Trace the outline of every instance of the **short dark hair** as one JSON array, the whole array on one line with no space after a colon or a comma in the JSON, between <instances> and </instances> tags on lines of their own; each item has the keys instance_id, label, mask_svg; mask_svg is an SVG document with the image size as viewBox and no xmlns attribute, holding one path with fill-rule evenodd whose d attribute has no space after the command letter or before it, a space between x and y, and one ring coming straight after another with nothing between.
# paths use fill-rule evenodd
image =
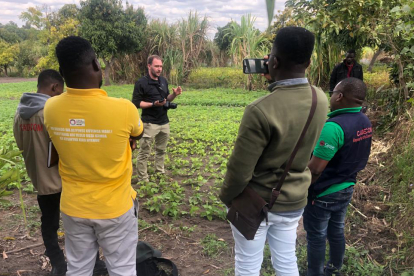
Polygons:
<instances>
[{"instance_id":1,"label":"short dark hair","mask_svg":"<svg viewBox=\"0 0 414 276\"><path fill-rule=\"evenodd\" d=\"M40 87L44 87L56 82L57 82L63 86L64 85L64 81L61 75L56 70L50 69L46 69L41 72L38 77L38 83L37 85L40 89Z\"/></svg>"},{"instance_id":2,"label":"short dark hair","mask_svg":"<svg viewBox=\"0 0 414 276\"><path fill-rule=\"evenodd\" d=\"M349 95L356 99L363 101L365 100L366 95L367 91L367 87L365 83L361 80L357 78L351 77L350 78L346 78L339 83L341 92L345 95Z\"/></svg>"},{"instance_id":3,"label":"short dark hair","mask_svg":"<svg viewBox=\"0 0 414 276\"><path fill-rule=\"evenodd\" d=\"M77 36L69 36L59 41L56 47L56 54L59 64L60 68L64 71L76 70L90 63L96 56L94 51L89 41L81 37Z\"/></svg>"},{"instance_id":4,"label":"short dark hair","mask_svg":"<svg viewBox=\"0 0 414 276\"><path fill-rule=\"evenodd\" d=\"M351 49L347 51L347 54L356 54L356 51L353 49Z\"/></svg>"},{"instance_id":5,"label":"short dark hair","mask_svg":"<svg viewBox=\"0 0 414 276\"><path fill-rule=\"evenodd\" d=\"M150 64L151 65L154 59L158 59L158 60L162 61L162 58L160 56L156 55L152 55L150 56L149 56L147 60L147 64Z\"/></svg>"},{"instance_id":6,"label":"short dark hair","mask_svg":"<svg viewBox=\"0 0 414 276\"><path fill-rule=\"evenodd\" d=\"M283 59L289 62L296 64L302 64L310 60L314 48L315 38L313 33L309 31L304 28L298 27L285 27L279 30L274 41L273 47L275 47L279 55L283 57Z\"/></svg>"}]
</instances>

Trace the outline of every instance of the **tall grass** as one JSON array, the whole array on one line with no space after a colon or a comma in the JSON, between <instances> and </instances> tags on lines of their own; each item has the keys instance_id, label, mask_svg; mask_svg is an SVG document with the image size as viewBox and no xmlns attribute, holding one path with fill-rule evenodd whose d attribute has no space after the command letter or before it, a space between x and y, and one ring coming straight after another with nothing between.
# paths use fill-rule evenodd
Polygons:
<instances>
[{"instance_id":1,"label":"tall grass","mask_svg":"<svg viewBox=\"0 0 414 276\"><path fill-rule=\"evenodd\" d=\"M254 27L254 25L256 18L249 14L247 15L243 15L241 18L240 24L234 21L231 22L227 35L231 35L233 39L230 46L229 53L235 66L239 66L245 58L261 58L266 55L270 52L271 46L270 42L263 33ZM253 82L253 76L249 75L247 79L247 85L250 91L252 90Z\"/></svg>"}]
</instances>

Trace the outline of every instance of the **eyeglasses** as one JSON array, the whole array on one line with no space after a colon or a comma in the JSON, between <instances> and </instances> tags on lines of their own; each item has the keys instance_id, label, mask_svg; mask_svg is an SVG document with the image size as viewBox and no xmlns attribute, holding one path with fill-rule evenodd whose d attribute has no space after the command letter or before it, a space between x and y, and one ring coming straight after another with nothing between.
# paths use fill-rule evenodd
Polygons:
<instances>
[{"instance_id":1,"label":"eyeglasses","mask_svg":"<svg viewBox=\"0 0 414 276\"><path fill-rule=\"evenodd\" d=\"M328 92L330 97L332 97L333 93L337 92L340 93L340 91L330 91Z\"/></svg>"},{"instance_id":2,"label":"eyeglasses","mask_svg":"<svg viewBox=\"0 0 414 276\"><path fill-rule=\"evenodd\" d=\"M330 97L332 97L333 93L342 93L342 96L345 98L347 98L351 99L358 103L361 103L362 105L363 102L364 101L353 97L351 98L349 98L349 94L348 97L346 97L344 93L339 90L336 91L330 91L328 92Z\"/></svg>"}]
</instances>

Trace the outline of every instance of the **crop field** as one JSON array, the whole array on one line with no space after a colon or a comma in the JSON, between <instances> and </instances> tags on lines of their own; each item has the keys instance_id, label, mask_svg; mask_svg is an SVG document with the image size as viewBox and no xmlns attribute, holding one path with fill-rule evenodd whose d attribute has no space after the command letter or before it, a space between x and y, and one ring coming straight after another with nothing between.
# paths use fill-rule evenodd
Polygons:
<instances>
[{"instance_id":1,"label":"crop field","mask_svg":"<svg viewBox=\"0 0 414 276\"><path fill-rule=\"evenodd\" d=\"M200 275L204 273L211 275L233 275L232 237L230 228L225 220L225 208L218 198L218 192L226 171L226 164L234 143L245 105L268 93L266 91L250 92L244 90L224 89L217 88L208 90L185 90L177 100L178 108L169 112L171 135L168 145L165 175L154 175L152 157L148 168L150 175L150 183L136 183L135 174L132 180L133 186L138 192L140 205L139 222L139 238L147 241L162 251L165 257L171 258L179 267L181 275ZM12 131L13 117L20 98L23 92L35 92L37 82L0 83L0 150L17 150ZM19 234L24 237L24 223L17 192L12 195L2 198L1 208L0 249L7 252L14 248L21 248L37 242L25 239L19 239ZM24 164L19 156L14 159L22 173L23 198L26 208L28 223L28 230L31 236L41 241L39 211L36 200L36 195L24 169ZM10 272L20 269L27 269L36 273L44 268L48 269L48 262L40 257L44 250L40 247L33 250L34 254L25 268L21 263L11 261L19 255L9 254L9 265L0 265L0 272ZM110 96L131 99L133 85L104 87ZM0 174L10 169L11 165L6 165L1 169ZM8 188L12 190L16 187L17 183L10 183ZM137 150L132 161L135 167ZM63 243L64 229L61 233Z\"/></svg>"},{"instance_id":2,"label":"crop field","mask_svg":"<svg viewBox=\"0 0 414 276\"><path fill-rule=\"evenodd\" d=\"M153 154L150 158L148 168L151 180L146 183L138 182L134 171L131 184L138 193L140 206L139 215L139 239L148 242L163 253L163 257L171 259L178 266L180 275L234 275L234 243L229 225L225 219L226 211L225 207L218 198L218 193L225 175L227 161L231 153L245 106L256 99L267 94L267 91L248 91L240 89L216 88L212 89L184 89L183 93L176 101L178 108L169 112L171 135L167 148L166 171L164 175L154 174ZM2 196L2 189L0 189L0 252L5 252L0 260L0 275L15 275L17 271L22 271L19 275L45 275L50 268L49 260L44 257L40 228L40 212L36 198L36 194L25 171L22 159L19 155L11 158L14 163L0 163L0 176L12 169L19 170L22 182L21 187L16 181L8 183L4 190L6 196ZM22 93L36 91L36 82L0 83L0 156L6 156L17 149L12 132L13 117ZM352 245L347 246L344 269L346 275L382 275L384 267L373 261L360 239L352 234L353 230L347 228L346 238L352 240ZM306 242L303 227L298 228L298 239L297 254L300 274L304 275L306 267ZM103 87L110 96L131 99L133 85ZM274 272L271 265L269 251L266 247L261 276L273 276ZM354 226L360 224L358 215L352 209L347 222ZM62 248L64 246L64 228L58 231ZM137 151L135 150L132 161L135 168ZM25 215L23 214L21 204L23 200ZM23 192L21 197L18 188Z\"/></svg>"}]
</instances>

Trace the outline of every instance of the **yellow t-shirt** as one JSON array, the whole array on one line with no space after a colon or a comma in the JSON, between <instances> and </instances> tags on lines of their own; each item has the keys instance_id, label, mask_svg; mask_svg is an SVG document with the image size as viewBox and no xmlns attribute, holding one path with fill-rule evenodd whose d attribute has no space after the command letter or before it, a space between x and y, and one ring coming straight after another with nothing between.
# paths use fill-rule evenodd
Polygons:
<instances>
[{"instance_id":1,"label":"yellow t-shirt","mask_svg":"<svg viewBox=\"0 0 414 276\"><path fill-rule=\"evenodd\" d=\"M110 219L118 217L127 212L132 206L137 193L131 188L132 164L132 153L129 142L130 136L139 136L143 131L143 126L136 108L129 100L108 97L106 92L100 89L77 89L67 88L67 92L48 100L44 108L44 121L52 141L59 154L59 170L62 180L61 211L69 216L92 219Z\"/></svg>"}]
</instances>

